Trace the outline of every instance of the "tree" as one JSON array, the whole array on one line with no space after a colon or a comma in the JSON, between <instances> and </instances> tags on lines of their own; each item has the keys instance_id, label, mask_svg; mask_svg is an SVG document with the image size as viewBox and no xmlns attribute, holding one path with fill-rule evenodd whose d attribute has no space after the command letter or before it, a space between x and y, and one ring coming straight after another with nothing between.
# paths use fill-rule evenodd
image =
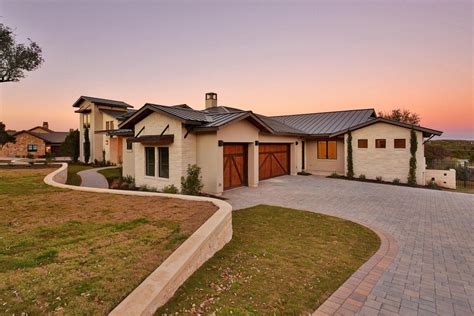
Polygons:
<instances>
[{"instance_id":1,"label":"tree","mask_svg":"<svg viewBox=\"0 0 474 316\"><path fill-rule=\"evenodd\" d=\"M87 163L89 162L90 156L90 147L89 132L89 128L84 128L84 162Z\"/></svg>"},{"instance_id":2,"label":"tree","mask_svg":"<svg viewBox=\"0 0 474 316\"><path fill-rule=\"evenodd\" d=\"M435 161L445 160L443 159L449 158L451 154L450 151L441 145L430 142L426 142L424 146L424 152L426 160L428 166L432 167L432 166Z\"/></svg>"},{"instance_id":3,"label":"tree","mask_svg":"<svg viewBox=\"0 0 474 316\"><path fill-rule=\"evenodd\" d=\"M73 162L77 162L80 152L80 145L79 130L75 129L77 130L71 130L65 139L65 140L61 146L60 151L60 152L62 156L71 157L71 158Z\"/></svg>"},{"instance_id":4,"label":"tree","mask_svg":"<svg viewBox=\"0 0 474 316\"><path fill-rule=\"evenodd\" d=\"M348 133L348 142L347 146L348 150L347 157L347 165L348 163L347 169L348 167L347 177L352 178L354 177L353 161L352 144L352 135L350 131Z\"/></svg>"},{"instance_id":5,"label":"tree","mask_svg":"<svg viewBox=\"0 0 474 316\"><path fill-rule=\"evenodd\" d=\"M379 117L385 118L397 121L404 123L415 125L419 125L420 120L420 116L416 113L409 111L411 110L396 108L391 111L386 113L381 111L377 113Z\"/></svg>"},{"instance_id":6,"label":"tree","mask_svg":"<svg viewBox=\"0 0 474 316\"><path fill-rule=\"evenodd\" d=\"M27 44L17 44L15 40L15 35L11 29L0 22L0 82L13 82L25 77L24 71L33 71L40 67L44 60L42 57L42 49L34 42L29 39Z\"/></svg>"},{"instance_id":7,"label":"tree","mask_svg":"<svg viewBox=\"0 0 474 316\"><path fill-rule=\"evenodd\" d=\"M0 145L3 145L9 142L14 142L15 140L15 138L11 135L7 133L5 124L2 122L0 122Z\"/></svg>"},{"instance_id":8,"label":"tree","mask_svg":"<svg viewBox=\"0 0 474 316\"><path fill-rule=\"evenodd\" d=\"M415 130L413 129L411 130L410 139L410 150L411 156L409 162L409 173L407 181L409 185L416 185L417 181L416 180L416 173L417 163L416 154L418 146L418 143Z\"/></svg>"}]
</instances>

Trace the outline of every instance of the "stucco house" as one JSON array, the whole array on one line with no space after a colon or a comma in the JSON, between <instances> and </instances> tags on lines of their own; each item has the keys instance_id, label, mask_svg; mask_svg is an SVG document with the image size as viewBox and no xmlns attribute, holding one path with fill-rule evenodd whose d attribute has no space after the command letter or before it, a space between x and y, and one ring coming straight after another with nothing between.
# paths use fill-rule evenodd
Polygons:
<instances>
[{"instance_id":1,"label":"stucco house","mask_svg":"<svg viewBox=\"0 0 474 316\"><path fill-rule=\"evenodd\" d=\"M49 129L49 125L48 122L43 122L42 126L37 126L28 130L24 130L12 133L11 135L15 137L15 142L11 143L7 143L2 146L0 144L0 157L26 157L43 158L48 155L55 157L59 155L60 148L69 132L59 132Z\"/></svg>"},{"instance_id":2,"label":"stucco house","mask_svg":"<svg viewBox=\"0 0 474 316\"><path fill-rule=\"evenodd\" d=\"M74 111L79 114L80 148L80 152L79 161L86 162L87 146L89 149L89 158L87 162L100 161L105 160L117 164L121 164L123 159L122 154L123 136L133 136L132 130L127 131L122 130L118 131L118 124L135 112L132 106L124 102L120 101L86 96L81 96L74 102L73 107L78 109ZM89 145L86 141L87 136L89 139Z\"/></svg>"}]
</instances>

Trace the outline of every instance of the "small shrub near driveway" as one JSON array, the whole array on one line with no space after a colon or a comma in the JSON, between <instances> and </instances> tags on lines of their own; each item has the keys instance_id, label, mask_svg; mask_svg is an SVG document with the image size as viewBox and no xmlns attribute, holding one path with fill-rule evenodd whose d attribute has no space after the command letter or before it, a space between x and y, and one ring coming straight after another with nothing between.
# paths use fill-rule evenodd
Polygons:
<instances>
[{"instance_id":1,"label":"small shrub near driveway","mask_svg":"<svg viewBox=\"0 0 474 316\"><path fill-rule=\"evenodd\" d=\"M179 191L177 187L175 185L171 184L172 185L168 185L163 188L163 193L173 194L177 194Z\"/></svg>"},{"instance_id":2,"label":"small shrub near driveway","mask_svg":"<svg viewBox=\"0 0 474 316\"><path fill-rule=\"evenodd\" d=\"M398 184L396 185L400 184L400 179L396 178L394 179L393 179L392 183L394 184Z\"/></svg>"},{"instance_id":3,"label":"small shrub near driveway","mask_svg":"<svg viewBox=\"0 0 474 316\"><path fill-rule=\"evenodd\" d=\"M360 174L359 177L360 180L365 180L366 178L365 174Z\"/></svg>"},{"instance_id":4,"label":"small shrub near driveway","mask_svg":"<svg viewBox=\"0 0 474 316\"><path fill-rule=\"evenodd\" d=\"M196 165L188 165L186 177L181 177L181 193L187 195L200 195L201 191L203 187L201 173L201 168Z\"/></svg>"},{"instance_id":5,"label":"small shrub near driveway","mask_svg":"<svg viewBox=\"0 0 474 316\"><path fill-rule=\"evenodd\" d=\"M381 182L383 178L381 177L383 176L377 176L376 179L376 181Z\"/></svg>"},{"instance_id":6,"label":"small shrub near driveway","mask_svg":"<svg viewBox=\"0 0 474 316\"><path fill-rule=\"evenodd\" d=\"M188 279L168 303L157 311L156 315L169 314L190 315L230 315L303 315L310 314L320 305L378 249L380 242L377 235L372 231L355 223L340 219L315 213L265 205L255 207L233 212L233 239Z\"/></svg>"}]
</instances>

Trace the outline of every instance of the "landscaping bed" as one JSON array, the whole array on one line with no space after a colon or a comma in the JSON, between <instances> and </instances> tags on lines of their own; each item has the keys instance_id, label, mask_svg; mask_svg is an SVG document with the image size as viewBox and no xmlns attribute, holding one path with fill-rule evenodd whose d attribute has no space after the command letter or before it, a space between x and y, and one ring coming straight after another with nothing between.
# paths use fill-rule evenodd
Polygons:
<instances>
[{"instance_id":1,"label":"landscaping bed","mask_svg":"<svg viewBox=\"0 0 474 316\"><path fill-rule=\"evenodd\" d=\"M55 169L30 169L0 169L0 264L0 314L49 314L56 313L78 315L107 314L154 270L185 240L216 211L217 207L210 203L155 197L145 197L81 192L50 187L43 183L43 177Z\"/></svg>"},{"instance_id":2,"label":"landscaping bed","mask_svg":"<svg viewBox=\"0 0 474 316\"><path fill-rule=\"evenodd\" d=\"M437 186L436 184L423 186L424 185L411 185L407 183L402 183L398 181L394 181L390 182L389 181L385 181L382 179L378 180L355 177L350 178L346 176L336 174L338 175L330 175L326 178L330 178L354 181L372 183L383 184L410 187L427 189L438 190L442 190L442 188ZM452 191L453 190L445 189L446 190Z\"/></svg>"},{"instance_id":3,"label":"landscaping bed","mask_svg":"<svg viewBox=\"0 0 474 316\"><path fill-rule=\"evenodd\" d=\"M304 314L311 313L320 305L366 261L376 252L380 244L378 236L372 231L358 224L337 218L309 212L263 205L233 212L233 239L188 279L169 302L157 311L156 315L169 314L231 314Z\"/></svg>"},{"instance_id":4,"label":"landscaping bed","mask_svg":"<svg viewBox=\"0 0 474 316\"><path fill-rule=\"evenodd\" d=\"M122 167L115 167L117 168L112 168L100 170L97 172L105 176L109 184L109 188L113 182L116 181L120 180L122 177Z\"/></svg>"}]
</instances>

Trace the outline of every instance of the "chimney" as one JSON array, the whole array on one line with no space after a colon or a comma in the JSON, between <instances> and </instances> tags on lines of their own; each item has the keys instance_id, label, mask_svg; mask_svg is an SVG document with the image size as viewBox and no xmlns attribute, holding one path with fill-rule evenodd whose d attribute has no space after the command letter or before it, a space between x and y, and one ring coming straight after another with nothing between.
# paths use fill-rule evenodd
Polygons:
<instances>
[{"instance_id":1,"label":"chimney","mask_svg":"<svg viewBox=\"0 0 474 316\"><path fill-rule=\"evenodd\" d=\"M43 122L43 128L49 129L49 125L48 122Z\"/></svg>"},{"instance_id":2,"label":"chimney","mask_svg":"<svg viewBox=\"0 0 474 316\"><path fill-rule=\"evenodd\" d=\"M212 92L208 92L210 93L206 93L205 98L205 108L207 109L215 107L217 107L217 94Z\"/></svg>"}]
</instances>

